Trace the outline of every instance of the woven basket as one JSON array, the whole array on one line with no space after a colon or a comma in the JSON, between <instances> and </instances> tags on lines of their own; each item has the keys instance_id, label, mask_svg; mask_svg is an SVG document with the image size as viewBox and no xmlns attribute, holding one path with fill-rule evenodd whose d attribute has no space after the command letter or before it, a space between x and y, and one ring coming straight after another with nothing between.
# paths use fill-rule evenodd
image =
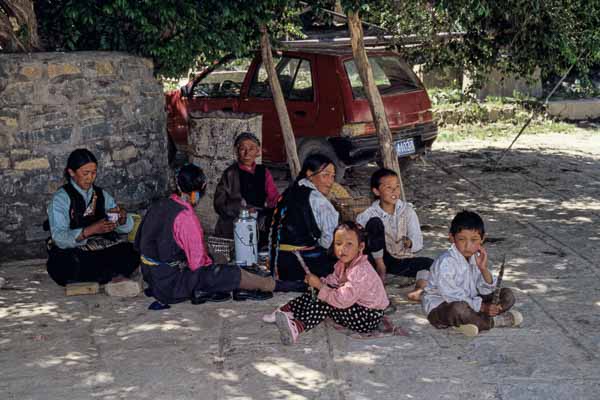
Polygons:
<instances>
[{"instance_id":1,"label":"woven basket","mask_svg":"<svg viewBox=\"0 0 600 400\"><path fill-rule=\"evenodd\" d=\"M337 198L332 202L334 206L340 214L341 221L356 221L356 217L367 208L371 205L371 198L364 196L353 198L350 197L346 198Z\"/></svg>"},{"instance_id":2,"label":"woven basket","mask_svg":"<svg viewBox=\"0 0 600 400\"><path fill-rule=\"evenodd\" d=\"M233 257L234 245L234 240L232 239L225 238L213 236L207 236L206 241L209 252L213 257L220 256L226 259L227 263L231 261Z\"/></svg>"}]
</instances>

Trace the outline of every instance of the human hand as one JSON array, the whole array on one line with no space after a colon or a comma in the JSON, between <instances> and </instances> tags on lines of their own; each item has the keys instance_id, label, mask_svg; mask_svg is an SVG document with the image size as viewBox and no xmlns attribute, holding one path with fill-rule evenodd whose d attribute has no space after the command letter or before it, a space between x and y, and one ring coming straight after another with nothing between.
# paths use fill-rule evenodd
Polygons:
<instances>
[{"instance_id":1,"label":"human hand","mask_svg":"<svg viewBox=\"0 0 600 400\"><path fill-rule=\"evenodd\" d=\"M102 219L88 226L82 230L82 234L87 238L94 235L102 234L107 233L112 231L116 228L117 224L113 222Z\"/></svg>"},{"instance_id":2,"label":"human hand","mask_svg":"<svg viewBox=\"0 0 600 400\"><path fill-rule=\"evenodd\" d=\"M117 205L117 206L107 211L109 212L118 213L119 215L118 221L118 225L122 225L126 223L127 216L127 212L123 206Z\"/></svg>"},{"instance_id":3,"label":"human hand","mask_svg":"<svg viewBox=\"0 0 600 400\"><path fill-rule=\"evenodd\" d=\"M479 270L483 273L487 271L488 269L487 265L488 263L488 257L487 250L482 246L480 246L479 249L475 255L476 259L476 264Z\"/></svg>"},{"instance_id":4,"label":"human hand","mask_svg":"<svg viewBox=\"0 0 600 400\"><path fill-rule=\"evenodd\" d=\"M412 247L412 242L407 236L403 236L402 239L403 243L403 247L406 249L411 249Z\"/></svg>"},{"instance_id":5,"label":"human hand","mask_svg":"<svg viewBox=\"0 0 600 400\"><path fill-rule=\"evenodd\" d=\"M316 289L321 289L322 285L320 278L315 275L311 273L310 273L306 275L305 279L305 283L306 283L311 287L315 288Z\"/></svg>"},{"instance_id":6,"label":"human hand","mask_svg":"<svg viewBox=\"0 0 600 400\"><path fill-rule=\"evenodd\" d=\"M483 305L482 303L481 311L486 314L492 317L496 316L497 315L502 311L502 307L501 305L491 304L484 303Z\"/></svg>"}]
</instances>

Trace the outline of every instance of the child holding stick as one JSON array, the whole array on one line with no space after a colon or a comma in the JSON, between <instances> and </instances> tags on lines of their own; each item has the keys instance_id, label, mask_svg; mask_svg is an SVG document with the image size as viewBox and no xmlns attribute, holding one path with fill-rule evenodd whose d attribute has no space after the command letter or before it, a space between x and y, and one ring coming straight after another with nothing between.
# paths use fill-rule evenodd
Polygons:
<instances>
[{"instance_id":1,"label":"child holding stick","mask_svg":"<svg viewBox=\"0 0 600 400\"><path fill-rule=\"evenodd\" d=\"M353 222L344 222L334 230L333 251L338 260L334 268L334 272L322 279L311 273L306 274L305 282L319 293L316 297L306 293L292 300L264 318L265 322L275 322L280 332L282 343L288 345L297 342L300 333L311 329L329 317L342 326L361 333L367 333L376 329L383 316L383 311L389 303L383 283L363 252L365 245L365 233L361 226Z\"/></svg>"},{"instance_id":2,"label":"child holding stick","mask_svg":"<svg viewBox=\"0 0 600 400\"><path fill-rule=\"evenodd\" d=\"M431 268L431 275L423 295L422 305L430 323L438 329L454 327L467 336L475 336L481 331L499 327L517 327L523 322L522 313L510 308L515 304L515 295L510 288L501 288L497 305L493 300L493 292L497 283L488 268L488 255L483 243L485 237L484 222L477 213L465 210L458 213L451 222L449 237L452 246L437 258Z\"/></svg>"}]
</instances>

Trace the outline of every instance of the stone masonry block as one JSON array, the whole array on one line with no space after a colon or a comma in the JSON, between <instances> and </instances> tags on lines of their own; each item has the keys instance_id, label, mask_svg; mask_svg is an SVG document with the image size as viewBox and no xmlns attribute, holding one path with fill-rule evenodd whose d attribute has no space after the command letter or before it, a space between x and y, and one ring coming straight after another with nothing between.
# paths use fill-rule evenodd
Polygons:
<instances>
[{"instance_id":1,"label":"stone masonry block","mask_svg":"<svg viewBox=\"0 0 600 400\"><path fill-rule=\"evenodd\" d=\"M49 169L50 167L47 157L42 157L16 162L14 168L17 170L32 170Z\"/></svg>"},{"instance_id":2,"label":"stone masonry block","mask_svg":"<svg viewBox=\"0 0 600 400\"><path fill-rule=\"evenodd\" d=\"M0 116L0 125L5 125L3 126L13 128L18 126L17 121L18 123L17 118L13 117L4 116Z\"/></svg>"},{"instance_id":3,"label":"stone masonry block","mask_svg":"<svg viewBox=\"0 0 600 400\"><path fill-rule=\"evenodd\" d=\"M61 128L38 130L39 131L23 132L18 133L15 137L17 144L35 146L63 143L69 141L71 137L72 131L72 127L59 127Z\"/></svg>"},{"instance_id":4,"label":"stone masonry block","mask_svg":"<svg viewBox=\"0 0 600 400\"><path fill-rule=\"evenodd\" d=\"M88 141L93 140L100 139L104 137L110 136L111 132L111 128L110 124L105 122L101 122L96 124L85 126L81 128L81 135L83 140Z\"/></svg>"},{"instance_id":5,"label":"stone masonry block","mask_svg":"<svg viewBox=\"0 0 600 400\"><path fill-rule=\"evenodd\" d=\"M107 61L96 61L95 64L95 69L97 74L100 75L114 75L114 69L111 62Z\"/></svg>"},{"instance_id":6,"label":"stone masonry block","mask_svg":"<svg viewBox=\"0 0 600 400\"><path fill-rule=\"evenodd\" d=\"M13 149L10 151L10 155L13 160L21 161L26 159L31 158L31 151L30 149L22 148L16 148L18 149Z\"/></svg>"},{"instance_id":7,"label":"stone masonry block","mask_svg":"<svg viewBox=\"0 0 600 400\"><path fill-rule=\"evenodd\" d=\"M35 98L34 94L35 88L33 83L29 82L22 83L14 82L9 82L4 89L5 90L0 90L1 95L0 98L0 108L3 108L5 105L14 106L26 104L31 104Z\"/></svg>"},{"instance_id":8,"label":"stone masonry block","mask_svg":"<svg viewBox=\"0 0 600 400\"><path fill-rule=\"evenodd\" d=\"M38 65L26 65L21 68L20 73L21 75L25 77L29 80L33 80L33 81L37 80L41 78L43 73L42 68Z\"/></svg>"},{"instance_id":9,"label":"stone masonry block","mask_svg":"<svg viewBox=\"0 0 600 400\"><path fill-rule=\"evenodd\" d=\"M4 157L0 156L0 170L4 169L8 169L10 165L10 160L8 157Z\"/></svg>"},{"instance_id":10,"label":"stone masonry block","mask_svg":"<svg viewBox=\"0 0 600 400\"><path fill-rule=\"evenodd\" d=\"M52 79L58 76L65 75L69 75L80 74L81 72L78 66L71 64L64 64L48 64L48 78Z\"/></svg>"},{"instance_id":11,"label":"stone masonry block","mask_svg":"<svg viewBox=\"0 0 600 400\"><path fill-rule=\"evenodd\" d=\"M112 157L114 161L124 161L129 160L137 156L138 153L136 148L132 146L128 146L122 149L113 151L112 153Z\"/></svg>"}]
</instances>

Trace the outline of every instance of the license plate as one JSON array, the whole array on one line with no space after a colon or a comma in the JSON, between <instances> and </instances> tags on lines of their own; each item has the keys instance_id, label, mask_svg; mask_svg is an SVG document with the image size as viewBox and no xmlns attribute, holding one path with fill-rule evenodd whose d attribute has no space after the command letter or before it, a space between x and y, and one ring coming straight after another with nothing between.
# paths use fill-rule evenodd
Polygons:
<instances>
[{"instance_id":1,"label":"license plate","mask_svg":"<svg viewBox=\"0 0 600 400\"><path fill-rule=\"evenodd\" d=\"M408 155L416 153L415 152L415 147L414 142L412 138L408 138L410 139L403 139L398 141L394 143L394 147L396 151L396 152L399 157Z\"/></svg>"}]
</instances>

